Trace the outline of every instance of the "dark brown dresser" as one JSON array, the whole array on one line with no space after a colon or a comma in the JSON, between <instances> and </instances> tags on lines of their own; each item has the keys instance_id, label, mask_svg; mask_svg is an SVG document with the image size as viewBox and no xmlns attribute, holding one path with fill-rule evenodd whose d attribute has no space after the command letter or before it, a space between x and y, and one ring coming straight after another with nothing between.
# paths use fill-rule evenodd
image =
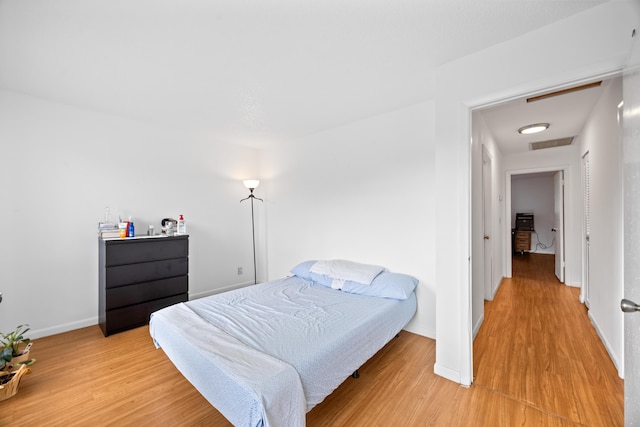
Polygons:
<instances>
[{"instance_id":1,"label":"dark brown dresser","mask_svg":"<svg viewBox=\"0 0 640 427\"><path fill-rule=\"evenodd\" d=\"M115 239L99 239L99 325L105 336L147 324L152 312L170 305L188 300L188 264L189 244L188 235L183 236Z\"/></svg>"}]
</instances>

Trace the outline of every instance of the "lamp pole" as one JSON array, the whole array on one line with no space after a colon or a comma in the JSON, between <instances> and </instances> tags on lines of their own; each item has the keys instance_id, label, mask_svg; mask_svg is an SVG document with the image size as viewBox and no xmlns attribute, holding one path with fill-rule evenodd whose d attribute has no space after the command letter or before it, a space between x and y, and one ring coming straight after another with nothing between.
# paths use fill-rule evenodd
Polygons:
<instances>
[{"instance_id":1,"label":"lamp pole","mask_svg":"<svg viewBox=\"0 0 640 427\"><path fill-rule=\"evenodd\" d=\"M254 196L253 192L260 182L256 180L248 180L244 182L245 186L250 190L250 195L246 198L239 201L242 202L246 200L251 200L251 212L252 232L253 254L254 276L254 284L257 284L257 267L256 258L255 235L254 210L254 199L259 200L263 202L263 200Z\"/></svg>"}]
</instances>

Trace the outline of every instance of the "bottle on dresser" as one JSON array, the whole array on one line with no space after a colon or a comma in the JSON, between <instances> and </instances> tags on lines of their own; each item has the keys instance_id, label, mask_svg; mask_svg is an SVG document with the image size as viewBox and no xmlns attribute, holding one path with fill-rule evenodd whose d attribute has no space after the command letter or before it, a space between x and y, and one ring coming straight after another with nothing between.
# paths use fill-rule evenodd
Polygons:
<instances>
[{"instance_id":1,"label":"bottle on dresser","mask_svg":"<svg viewBox=\"0 0 640 427\"><path fill-rule=\"evenodd\" d=\"M179 235L186 235L186 222L185 222L183 214L180 214L177 223L177 230L176 234Z\"/></svg>"}]
</instances>

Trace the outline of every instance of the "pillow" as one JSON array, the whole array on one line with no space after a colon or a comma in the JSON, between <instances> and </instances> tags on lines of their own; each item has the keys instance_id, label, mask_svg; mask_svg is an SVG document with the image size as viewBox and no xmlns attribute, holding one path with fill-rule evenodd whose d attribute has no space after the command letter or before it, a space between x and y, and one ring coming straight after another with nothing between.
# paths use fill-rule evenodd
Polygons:
<instances>
[{"instance_id":1,"label":"pillow","mask_svg":"<svg viewBox=\"0 0 640 427\"><path fill-rule=\"evenodd\" d=\"M327 276L315 273L311 271L311 267L318 261L315 260L311 260L300 263L289 271L296 276L305 279L313 281L324 286L331 287L333 279Z\"/></svg>"},{"instance_id":2,"label":"pillow","mask_svg":"<svg viewBox=\"0 0 640 427\"><path fill-rule=\"evenodd\" d=\"M419 281L414 277L409 275L384 271L375 278L370 285L364 285L356 282L346 281L342 287L342 291L350 293L364 295L387 298L402 300L408 299L414 291Z\"/></svg>"},{"instance_id":3,"label":"pillow","mask_svg":"<svg viewBox=\"0 0 640 427\"><path fill-rule=\"evenodd\" d=\"M329 260L327 261L318 261L311 266L310 272L328 276L339 281L350 281L370 285L376 276L386 269L381 266L360 263L344 260Z\"/></svg>"},{"instance_id":4,"label":"pillow","mask_svg":"<svg viewBox=\"0 0 640 427\"><path fill-rule=\"evenodd\" d=\"M351 281L345 281L342 287L341 291L355 294L394 299L403 300L407 299L415 289L419 281L414 277L409 275L384 271L373 280L370 285L366 285ZM303 262L291 269L291 272L298 277L309 280L326 287L331 287L333 280L331 277L312 272L311 267L317 262L313 260Z\"/></svg>"}]
</instances>

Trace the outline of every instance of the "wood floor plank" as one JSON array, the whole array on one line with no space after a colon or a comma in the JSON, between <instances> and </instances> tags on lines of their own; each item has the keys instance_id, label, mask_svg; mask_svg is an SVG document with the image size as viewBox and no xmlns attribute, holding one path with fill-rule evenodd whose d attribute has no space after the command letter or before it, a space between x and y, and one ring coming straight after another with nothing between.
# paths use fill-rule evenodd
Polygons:
<instances>
[{"instance_id":1,"label":"wood floor plank","mask_svg":"<svg viewBox=\"0 0 640 427\"><path fill-rule=\"evenodd\" d=\"M360 369L360 379L349 378L306 416L309 427L362 426L614 426L623 424L622 383L590 323L583 306L577 301L577 290L558 283L553 274L535 265L514 265L514 278L503 283L495 300L485 305L485 319L474 345L476 379L472 387L466 388L433 374L435 341L403 331ZM176 426L230 426L229 422L186 381L161 350L155 349L146 326L103 338L98 325L35 340L32 353L38 362L24 379L16 396L0 403L0 426L28 425L33 426L151 426L170 424Z\"/></svg>"},{"instance_id":2,"label":"wood floor plank","mask_svg":"<svg viewBox=\"0 0 640 427\"><path fill-rule=\"evenodd\" d=\"M586 309L579 301L579 289L567 286L559 282L554 274L554 255L531 254L514 257L513 279L504 279L494 302L485 302L485 320L474 343L475 361L474 367L475 383L529 404L538 409L584 425L623 426L623 383L588 317Z\"/></svg>"}]
</instances>

